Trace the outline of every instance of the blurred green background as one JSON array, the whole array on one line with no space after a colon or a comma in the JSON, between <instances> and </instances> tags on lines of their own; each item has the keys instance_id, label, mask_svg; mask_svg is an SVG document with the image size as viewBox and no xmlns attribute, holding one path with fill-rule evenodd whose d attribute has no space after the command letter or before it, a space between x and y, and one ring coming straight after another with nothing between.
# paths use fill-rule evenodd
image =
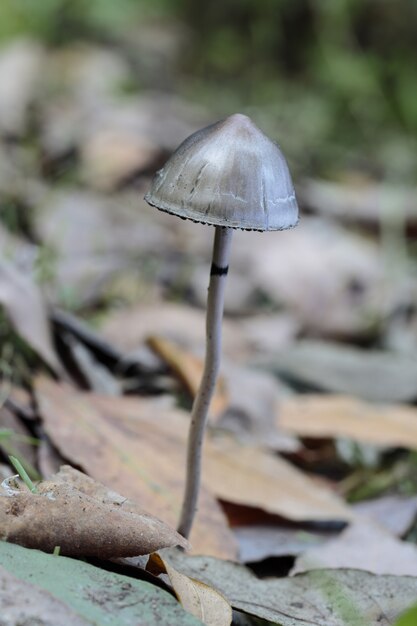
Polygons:
<instances>
[{"instance_id":1,"label":"blurred green background","mask_svg":"<svg viewBox=\"0 0 417 626\"><path fill-rule=\"evenodd\" d=\"M402 183L414 180L417 169L416 143L417 125L417 3L413 0L215 0L204 4L190 0L18 0L2 0L0 8L0 39L3 43L18 36L30 35L52 46L62 46L73 40L103 41L125 47L129 55L143 61L144 46L159 59L157 68L150 62L138 77L138 87L164 89L179 93L192 101L204 103L219 117L236 110L254 113L266 131L281 137L285 133L284 146L297 170L336 178L353 173Z\"/></svg>"}]
</instances>

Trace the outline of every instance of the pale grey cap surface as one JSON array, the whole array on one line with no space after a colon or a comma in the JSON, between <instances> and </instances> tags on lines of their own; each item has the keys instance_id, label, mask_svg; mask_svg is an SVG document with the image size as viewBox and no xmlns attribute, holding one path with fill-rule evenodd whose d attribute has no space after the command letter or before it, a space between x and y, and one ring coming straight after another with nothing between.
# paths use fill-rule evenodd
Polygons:
<instances>
[{"instance_id":1,"label":"pale grey cap surface","mask_svg":"<svg viewBox=\"0 0 417 626\"><path fill-rule=\"evenodd\" d=\"M298 223L298 208L293 185L286 161L278 145L271 141L247 116L236 114L194 133L183 142L172 155L161 170L156 173L150 190L144 198L152 206L180 217L215 226L263 231L289 229Z\"/></svg>"}]
</instances>

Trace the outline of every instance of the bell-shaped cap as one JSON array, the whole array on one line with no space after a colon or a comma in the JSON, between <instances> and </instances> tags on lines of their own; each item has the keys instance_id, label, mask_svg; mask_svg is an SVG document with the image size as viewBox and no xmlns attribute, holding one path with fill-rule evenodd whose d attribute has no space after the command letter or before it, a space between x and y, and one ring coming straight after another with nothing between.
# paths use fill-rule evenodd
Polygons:
<instances>
[{"instance_id":1,"label":"bell-shaped cap","mask_svg":"<svg viewBox=\"0 0 417 626\"><path fill-rule=\"evenodd\" d=\"M163 168L156 173L150 190L145 197L146 202L159 209L194 221L216 226L262 231L289 229L298 223L298 207L291 178L286 161L278 145L271 141L246 115L236 114L196 132L186 139L171 156Z\"/></svg>"}]
</instances>

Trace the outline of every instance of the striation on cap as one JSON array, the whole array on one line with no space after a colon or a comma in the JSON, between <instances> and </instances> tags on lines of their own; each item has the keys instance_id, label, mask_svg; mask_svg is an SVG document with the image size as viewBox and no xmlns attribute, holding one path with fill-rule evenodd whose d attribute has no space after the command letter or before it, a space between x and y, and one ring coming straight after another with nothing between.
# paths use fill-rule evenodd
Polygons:
<instances>
[{"instance_id":1,"label":"striation on cap","mask_svg":"<svg viewBox=\"0 0 417 626\"><path fill-rule=\"evenodd\" d=\"M293 185L286 161L278 145L272 141L245 115L236 114L200 130L188 137L177 149L154 177L150 191L146 194L145 199L152 206L180 217L210 225L253 230L284 230L295 226L298 221L298 208Z\"/></svg>"}]
</instances>

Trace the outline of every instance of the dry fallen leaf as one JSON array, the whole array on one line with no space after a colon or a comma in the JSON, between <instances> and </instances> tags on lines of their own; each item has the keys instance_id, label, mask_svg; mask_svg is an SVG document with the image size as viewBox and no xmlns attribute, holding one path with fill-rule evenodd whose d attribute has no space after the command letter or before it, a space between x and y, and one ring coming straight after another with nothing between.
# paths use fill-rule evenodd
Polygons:
<instances>
[{"instance_id":1,"label":"dry fallen leaf","mask_svg":"<svg viewBox=\"0 0 417 626\"><path fill-rule=\"evenodd\" d=\"M109 397L80 393L44 379L37 382L37 396L46 431L62 453L93 476L98 477L114 488L120 490L172 525L177 521L184 477L185 449L190 416L180 410L162 409L152 400ZM255 447L241 445L227 437L207 438L203 467L203 484L216 496L224 500L249 505L295 520L349 520L352 514L349 509L332 491L318 484L282 458ZM223 517L219 517L214 499L209 497L207 491L203 491L195 530L190 539L195 552L205 553L217 551L224 558L233 552L234 544Z\"/></svg>"},{"instance_id":2,"label":"dry fallen leaf","mask_svg":"<svg viewBox=\"0 0 417 626\"><path fill-rule=\"evenodd\" d=\"M277 420L282 429L300 436L311 437L343 437L366 443L387 447L400 447L417 449L417 409L413 407L397 405L376 405L348 396L317 394L305 394L282 399Z\"/></svg>"},{"instance_id":3,"label":"dry fallen leaf","mask_svg":"<svg viewBox=\"0 0 417 626\"><path fill-rule=\"evenodd\" d=\"M64 465L65 461L58 451L53 445L48 437L44 436L39 442L37 456L37 464L40 474L43 479L49 479L60 470L60 467Z\"/></svg>"},{"instance_id":4,"label":"dry fallen leaf","mask_svg":"<svg viewBox=\"0 0 417 626\"><path fill-rule=\"evenodd\" d=\"M173 303L164 302L162 307L161 303L145 306L141 305L117 312L106 321L102 329L103 333L108 340L123 350L131 352L141 346L150 335L156 335L179 343L187 348L194 350L197 354L204 349L205 341L205 315L203 310L199 310L191 307ZM234 358L240 356L246 351L247 345L244 334L235 324L226 319L223 325L223 334L224 354Z\"/></svg>"},{"instance_id":5,"label":"dry fallen leaf","mask_svg":"<svg viewBox=\"0 0 417 626\"><path fill-rule=\"evenodd\" d=\"M408 402L417 398L417 359L412 355L390 352L382 350L371 350L330 342L304 339L277 353L271 362L265 364L267 368L305 387L325 391L356 396L375 402Z\"/></svg>"},{"instance_id":6,"label":"dry fallen leaf","mask_svg":"<svg viewBox=\"0 0 417 626\"><path fill-rule=\"evenodd\" d=\"M80 472L67 468L63 474L58 474L56 480L45 481L38 484L36 494L26 490L9 494L5 492L0 493L0 538L24 546L50 552L58 545L62 554L72 556L94 556L100 558L114 558L148 554L163 547L178 545L189 547L187 542L164 522L135 507L121 496L107 491L104 486L87 477L83 479ZM81 483L82 490L75 485Z\"/></svg>"},{"instance_id":7,"label":"dry fallen leaf","mask_svg":"<svg viewBox=\"0 0 417 626\"><path fill-rule=\"evenodd\" d=\"M346 221L369 222L379 223L388 219L393 215L397 220L401 214L404 219L414 224L417 220L417 206L415 189L405 187L404 185L396 186L368 181L354 187L350 182L343 184L336 182L321 180L305 179L297 189L298 193L307 207L327 216L339 218Z\"/></svg>"},{"instance_id":8,"label":"dry fallen leaf","mask_svg":"<svg viewBox=\"0 0 417 626\"><path fill-rule=\"evenodd\" d=\"M256 524L258 525L237 526L234 530L239 546L239 554L240 560L244 563L251 563L260 561L272 557L280 557L295 556L302 553L308 548L323 545L328 538L334 536L334 532L329 531L307 530L301 527L289 527L282 524Z\"/></svg>"},{"instance_id":9,"label":"dry fallen leaf","mask_svg":"<svg viewBox=\"0 0 417 626\"><path fill-rule=\"evenodd\" d=\"M370 519L378 524L397 537L403 537L410 529L417 515L417 496L412 497L401 495L388 495L377 498L362 501L352 505L353 510L360 516Z\"/></svg>"},{"instance_id":10,"label":"dry fallen leaf","mask_svg":"<svg viewBox=\"0 0 417 626\"><path fill-rule=\"evenodd\" d=\"M168 558L164 555L164 550L150 556L153 568L157 567L166 572L177 597L184 609L199 619L207 626L229 626L232 621L232 608L222 594L208 585L198 580L189 577L176 570L170 563Z\"/></svg>"},{"instance_id":11,"label":"dry fallen leaf","mask_svg":"<svg viewBox=\"0 0 417 626\"><path fill-rule=\"evenodd\" d=\"M147 259L157 248L170 250L174 249L175 235L172 231L164 229L160 222L160 212L145 211L138 202L137 193L127 192L114 197L87 190L71 188L49 191L36 208L33 221L35 231L40 240L52 249L56 255L54 266L54 281L50 287L56 302L62 301L63 296L71 296L77 305L90 303L103 298L103 294L120 274L124 275L138 265L138 258ZM158 288L155 284L145 285L142 273L140 269L134 274L137 281L141 282L149 298Z\"/></svg>"},{"instance_id":12,"label":"dry fallen leaf","mask_svg":"<svg viewBox=\"0 0 417 626\"><path fill-rule=\"evenodd\" d=\"M417 576L417 546L401 541L376 524L364 521L360 521L347 528L336 538L329 541L324 545L309 548L296 559L292 574L323 568L347 568L364 570L376 574L387 574L399 576Z\"/></svg>"},{"instance_id":13,"label":"dry fallen leaf","mask_svg":"<svg viewBox=\"0 0 417 626\"><path fill-rule=\"evenodd\" d=\"M80 151L82 172L84 181L90 186L109 193L128 180L132 175L145 170L151 171L157 160L159 153L157 146L145 137L121 129L101 128L89 133L83 140Z\"/></svg>"},{"instance_id":14,"label":"dry fallen leaf","mask_svg":"<svg viewBox=\"0 0 417 626\"><path fill-rule=\"evenodd\" d=\"M388 300L393 300L400 285L393 285L387 294L388 277L384 273L385 266L381 252L376 243L323 219L305 216L296 229L280 234L278 243L275 237L253 238L253 244L247 247L247 255L250 260L248 273L257 285L275 302L289 309L307 332L329 336L351 337L372 332L372 323L384 314Z\"/></svg>"},{"instance_id":15,"label":"dry fallen leaf","mask_svg":"<svg viewBox=\"0 0 417 626\"><path fill-rule=\"evenodd\" d=\"M39 379L36 385L37 397L46 432L62 454L95 478L100 480L110 487L124 494L150 512L175 527L179 517L185 469L185 443L188 426L188 417L179 411L165 409L152 401L83 394L63 385L59 385L49 380ZM203 488L196 523L190 540L195 552L218 555L224 558L234 558L236 554L236 544L220 506L209 492Z\"/></svg>"},{"instance_id":16,"label":"dry fallen leaf","mask_svg":"<svg viewBox=\"0 0 417 626\"><path fill-rule=\"evenodd\" d=\"M231 502L260 508L268 512L293 520L303 521L314 520L349 520L352 516L350 509L329 489L316 483L304 473L282 458L261 448L248 445L244 446L228 437L217 437L207 442L204 466L204 482L218 498Z\"/></svg>"},{"instance_id":17,"label":"dry fallen leaf","mask_svg":"<svg viewBox=\"0 0 417 626\"><path fill-rule=\"evenodd\" d=\"M234 364L224 359L222 369L229 396L228 406L216 425L220 428L234 434L241 441L266 447L272 450L284 452L295 452L300 449L301 445L297 438L279 429L276 423L276 415L279 405L280 398L292 393L291 389L279 381L270 373L262 370Z\"/></svg>"},{"instance_id":18,"label":"dry fallen leaf","mask_svg":"<svg viewBox=\"0 0 417 626\"><path fill-rule=\"evenodd\" d=\"M153 335L148 337L147 344L171 369L185 386L190 395L194 398L199 388L201 380L203 374L204 364L203 360L186 350L182 348L177 344L165 338ZM217 381L213 397L210 406L210 415L214 418L218 417L225 409L228 404L228 394L224 379L221 375Z\"/></svg>"},{"instance_id":19,"label":"dry fallen leaf","mask_svg":"<svg viewBox=\"0 0 417 626\"><path fill-rule=\"evenodd\" d=\"M249 570L241 565L206 557L190 557L175 550L169 550L170 562L177 570L191 577L202 581L220 591L235 609L284 626L358 626L392 626L398 616L414 602L417 595L417 578L408 576L377 576L364 571L354 570L316 570L292 577L260 580Z\"/></svg>"},{"instance_id":20,"label":"dry fallen leaf","mask_svg":"<svg viewBox=\"0 0 417 626\"><path fill-rule=\"evenodd\" d=\"M3 260L0 260L0 303L4 308L15 330L39 355L51 368L56 373L64 376L63 369L53 346L49 324L46 305L43 299L39 288L28 275L22 273L17 268Z\"/></svg>"},{"instance_id":21,"label":"dry fallen leaf","mask_svg":"<svg viewBox=\"0 0 417 626\"><path fill-rule=\"evenodd\" d=\"M4 405L17 415L24 417L25 420L29 421L33 421L36 417L32 394L27 390L22 387L11 386L7 385L8 388L4 394Z\"/></svg>"}]
</instances>

